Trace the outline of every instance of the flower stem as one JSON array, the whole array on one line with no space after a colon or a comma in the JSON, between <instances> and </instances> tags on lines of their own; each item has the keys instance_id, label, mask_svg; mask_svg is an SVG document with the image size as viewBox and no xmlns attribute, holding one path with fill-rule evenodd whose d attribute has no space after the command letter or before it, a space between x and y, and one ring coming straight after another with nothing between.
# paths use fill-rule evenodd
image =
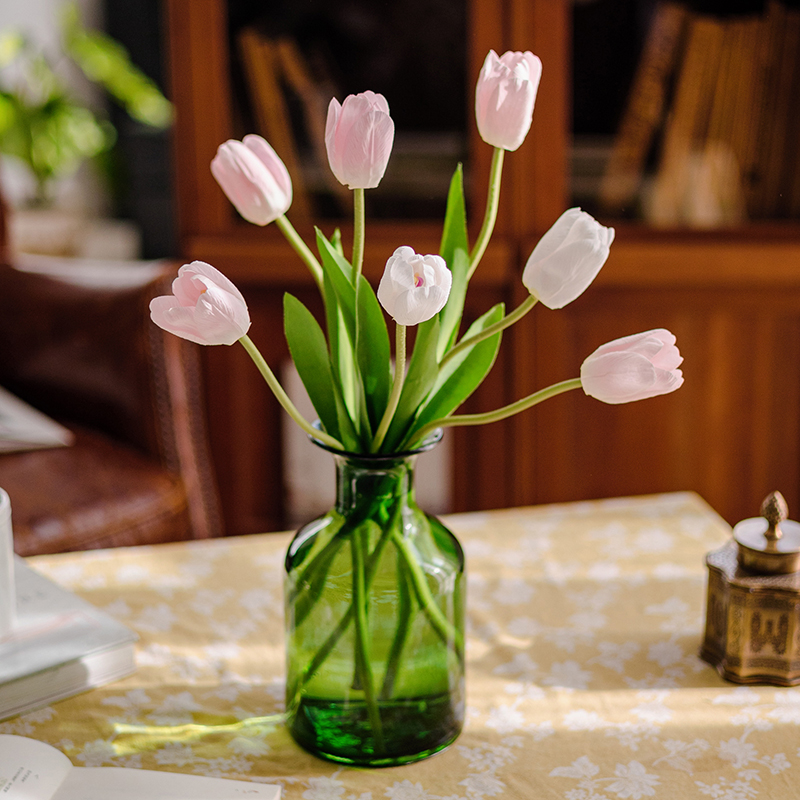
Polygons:
<instances>
[{"instance_id":1,"label":"flower stem","mask_svg":"<svg viewBox=\"0 0 800 800\"><path fill-rule=\"evenodd\" d=\"M343 445L336 439L323 431L315 429L300 413L282 387L267 363L250 338L245 334L238 340L250 356L278 400L289 415L308 435L335 449L344 450Z\"/></svg>"},{"instance_id":2,"label":"flower stem","mask_svg":"<svg viewBox=\"0 0 800 800\"><path fill-rule=\"evenodd\" d=\"M352 621L354 614L354 601L352 600L347 610L331 633L293 686L289 696L294 699L309 680L311 680L330 654ZM371 588L380 557L390 537L391 531L398 522L401 505L397 503L388 524L382 532L380 537L369 557L365 572L365 588L368 593ZM312 569L322 555L320 552L308 569ZM341 528L336 538L341 542ZM317 602L317 596L312 602Z\"/></svg>"},{"instance_id":3,"label":"flower stem","mask_svg":"<svg viewBox=\"0 0 800 800\"><path fill-rule=\"evenodd\" d=\"M476 425L489 423L501 420L514 415L556 395L578 388L582 386L580 378L574 378L547 387L510 404L490 412L472 414L456 415L435 420L422 427L414 436L414 441L421 441L434 430L442 427Z\"/></svg>"},{"instance_id":4,"label":"flower stem","mask_svg":"<svg viewBox=\"0 0 800 800\"><path fill-rule=\"evenodd\" d=\"M354 273L353 278L355 286L358 287L359 277L362 271L364 250L365 234L365 197L363 188L357 188L353 190L354 212L354 228L353 241L352 264Z\"/></svg>"},{"instance_id":5,"label":"flower stem","mask_svg":"<svg viewBox=\"0 0 800 800\"><path fill-rule=\"evenodd\" d=\"M412 606L407 577L403 567L403 562L398 554L397 563L397 585L398 593L397 628L387 660L387 666L380 695L381 700L389 700L393 692L396 678L400 668L402 653L408 637Z\"/></svg>"},{"instance_id":6,"label":"flower stem","mask_svg":"<svg viewBox=\"0 0 800 800\"><path fill-rule=\"evenodd\" d=\"M409 543L399 530L393 530L391 535L400 555L408 567L410 572L412 586L422 609L427 616L433 628L442 639L446 645L453 648L459 658L463 657L464 649L463 636L447 619L437 604L432 594L424 573Z\"/></svg>"},{"instance_id":7,"label":"flower stem","mask_svg":"<svg viewBox=\"0 0 800 800\"><path fill-rule=\"evenodd\" d=\"M323 272L320 263L299 235L291 223L285 215L281 215L275 220L276 224L289 242L301 258L306 264L311 272L319 288L322 289L323 281Z\"/></svg>"},{"instance_id":8,"label":"flower stem","mask_svg":"<svg viewBox=\"0 0 800 800\"><path fill-rule=\"evenodd\" d=\"M313 558L300 574L290 592L288 600L294 606L294 623L297 628L301 625L316 603L321 593L330 567L344 541L337 531L329 542ZM298 598L302 590L303 594Z\"/></svg>"},{"instance_id":9,"label":"flower stem","mask_svg":"<svg viewBox=\"0 0 800 800\"><path fill-rule=\"evenodd\" d=\"M398 405L401 394L405 376L406 350L406 326L397 324L396 329L395 370L393 383L387 405L372 443L371 452L376 454L382 445L390 424Z\"/></svg>"},{"instance_id":10,"label":"flower stem","mask_svg":"<svg viewBox=\"0 0 800 800\"><path fill-rule=\"evenodd\" d=\"M355 669L359 688L363 691L372 730L375 740L375 747L378 752L383 751L382 724L375 694L374 679L369 652L370 642L367 617L367 601L366 570L363 538L365 534L363 526L353 532L350 543L352 555L353 571L353 598L355 633Z\"/></svg>"},{"instance_id":11,"label":"flower stem","mask_svg":"<svg viewBox=\"0 0 800 800\"><path fill-rule=\"evenodd\" d=\"M467 348L475 345L514 324L527 314L535 305L538 301L535 296L529 295L518 307L500 320L481 331L461 341L445 354L440 363L440 369L451 359Z\"/></svg>"},{"instance_id":12,"label":"flower stem","mask_svg":"<svg viewBox=\"0 0 800 800\"><path fill-rule=\"evenodd\" d=\"M471 254L467 278L469 280L476 269L485 251L492 234L496 220L498 211L502 171L505 149L495 147L491 166L486 208L482 227Z\"/></svg>"}]
</instances>

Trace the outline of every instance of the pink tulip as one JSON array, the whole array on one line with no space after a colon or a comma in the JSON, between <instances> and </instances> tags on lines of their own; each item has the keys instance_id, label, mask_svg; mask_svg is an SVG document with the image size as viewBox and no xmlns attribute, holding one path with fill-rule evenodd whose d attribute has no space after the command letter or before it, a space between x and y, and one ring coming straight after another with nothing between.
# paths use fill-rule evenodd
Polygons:
<instances>
[{"instance_id":1,"label":"pink tulip","mask_svg":"<svg viewBox=\"0 0 800 800\"><path fill-rule=\"evenodd\" d=\"M581 365L581 382L585 393L606 403L626 403L673 392L683 384L683 373L678 368L683 360L675 344L675 336L667 330L659 329L624 337L600 346Z\"/></svg>"},{"instance_id":2,"label":"pink tulip","mask_svg":"<svg viewBox=\"0 0 800 800\"><path fill-rule=\"evenodd\" d=\"M592 282L607 259L615 231L600 224L592 216L578 208L573 208L564 212L540 240L529 257L523 272L522 280L527 289L546 306L552 309L561 308L579 296Z\"/></svg>"},{"instance_id":3,"label":"pink tulip","mask_svg":"<svg viewBox=\"0 0 800 800\"><path fill-rule=\"evenodd\" d=\"M404 326L415 325L430 319L444 307L449 296L452 283L452 275L443 258L437 255L419 255L410 246L400 246L388 260L377 291L377 297L384 308L397 323Z\"/></svg>"},{"instance_id":4,"label":"pink tulip","mask_svg":"<svg viewBox=\"0 0 800 800\"><path fill-rule=\"evenodd\" d=\"M180 268L177 277L172 284L173 295L156 297L150 303L151 320L165 330L180 337L202 345L233 344L246 334L250 326L250 318L244 297L230 280L212 266L200 261L195 261Z\"/></svg>"},{"instance_id":5,"label":"pink tulip","mask_svg":"<svg viewBox=\"0 0 800 800\"><path fill-rule=\"evenodd\" d=\"M334 98L329 103L325 139L330 167L338 181L352 189L376 188L384 174L392 148L394 137L394 124L389 114L388 103L382 95L368 91L363 93L348 96L342 105Z\"/></svg>"},{"instance_id":6,"label":"pink tulip","mask_svg":"<svg viewBox=\"0 0 800 800\"><path fill-rule=\"evenodd\" d=\"M220 146L211 164L211 172L226 195L245 220L263 227L288 211L292 201L292 183L286 167L270 145L260 136L249 134L241 141L229 140Z\"/></svg>"},{"instance_id":7,"label":"pink tulip","mask_svg":"<svg viewBox=\"0 0 800 800\"><path fill-rule=\"evenodd\" d=\"M581 383L586 394L607 403L616 404L634 401L672 392L683 384L682 370L678 369L683 360L675 344L676 336L664 329L657 329L617 339L601 346L584 361L581 370Z\"/></svg>"},{"instance_id":8,"label":"pink tulip","mask_svg":"<svg viewBox=\"0 0 800 800\"><path fill-rule=\"evenodd\" d=\"M530 52L506 52L500 57L491 49L485 60L476 86L476 121L481 138L490 145L510 151L516 150L523 142L529 130L542 71L541 60Z\"/></svg>"}]
</instances>

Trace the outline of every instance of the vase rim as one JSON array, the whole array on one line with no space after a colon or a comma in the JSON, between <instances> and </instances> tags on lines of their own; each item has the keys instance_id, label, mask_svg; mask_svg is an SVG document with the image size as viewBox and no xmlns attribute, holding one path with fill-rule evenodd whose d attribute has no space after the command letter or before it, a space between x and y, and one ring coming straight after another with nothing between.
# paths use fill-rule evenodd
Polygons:
<instances>
[{"instance_id":1,"label":"vase rim","mask_svg":"<svg viewBox=\"0 0 800 800\"><path fill-rule=\"evenodd\" d=\"M371 462L376 464L408 457L420 454L430 450L439 443L443 436L443 428L437 428L424 439L418 447L408 450L389 453L365 453L342 450L328 445L312 436L307 437L313 444L335 455L351 459L357 459ZM320 424L318 419L313 424L314 428L319 428Z\"/></svg>"}]
</instances>

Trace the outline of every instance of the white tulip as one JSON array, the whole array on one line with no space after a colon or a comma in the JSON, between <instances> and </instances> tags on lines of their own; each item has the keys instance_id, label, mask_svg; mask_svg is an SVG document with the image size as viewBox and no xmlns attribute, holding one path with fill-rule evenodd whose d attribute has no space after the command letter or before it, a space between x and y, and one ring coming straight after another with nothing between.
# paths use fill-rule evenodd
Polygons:
<instances>
[{"instance_id":1,"label":"white tulip","mask_svg":"<svg viewBox=\"0 0 800 800\"><path fill-rule=\"evenodd\" d=\"M452 282L452 276L443 258L437 255L419 255L410 246L400 246L388 260L378 288L377 296L382 305L398 324L406 326L419 324L431 318L443 308L448 298Z\"/></svg>"},{"instance_id":2,"label":"white tulip","mask_svg":"<svg viewBox=\"0 0 800 800\"><path fill-rule=\"evenodd\" d=\"M564 212L538 243L527 261L522 278L523 283L530 292L547 307L552 309L561 308L575 299L591 284L608 257L610 246L614 238L614 229L603 226L590 215L577 207Z\"/></svg>"},{"instance_id":3,"label":"white tulip","mask_svg":"<svg viewBox=\"0 0 800 800\"><path fill-rule=\"evenodd\" d=\"M656 329L615 340L601 346L585 360L581 368L581 383L586 394L607 403L614 404L631 402L671 392L680 387L685 379L679 367L683 360L676 345L676 337L666 329Z\"/></svg>"}]
</instances>

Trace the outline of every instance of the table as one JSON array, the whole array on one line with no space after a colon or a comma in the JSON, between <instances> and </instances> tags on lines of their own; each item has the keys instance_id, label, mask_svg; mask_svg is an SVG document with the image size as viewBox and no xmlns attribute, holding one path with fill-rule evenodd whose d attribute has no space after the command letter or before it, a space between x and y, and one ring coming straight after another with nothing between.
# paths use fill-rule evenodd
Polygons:
<instances>
[{"instance_id":1,"label":"table","mask_svg":"<svg viewBox=\"0 0 800 800\"><path fill-rule=\"evenodd\" d=\"M735 800L800 797L800 689L735 686L698 658L703 626L706 570L703 555L729 538L730 528L695 494L672 494L457 515L445 519L465 545L469 572L466 730L449 750L418 764L372 771L323 762L298 749L281 723L283 666L281 566L288 533L38 557L30 563L135 629L141 637L135 676L1 724L0 732L32 736L61 748L77 765L139 767L281 783L286 800L481 800L485 798L564 798L568 800L706 797Z\"/></svg>"}]
</instances>

